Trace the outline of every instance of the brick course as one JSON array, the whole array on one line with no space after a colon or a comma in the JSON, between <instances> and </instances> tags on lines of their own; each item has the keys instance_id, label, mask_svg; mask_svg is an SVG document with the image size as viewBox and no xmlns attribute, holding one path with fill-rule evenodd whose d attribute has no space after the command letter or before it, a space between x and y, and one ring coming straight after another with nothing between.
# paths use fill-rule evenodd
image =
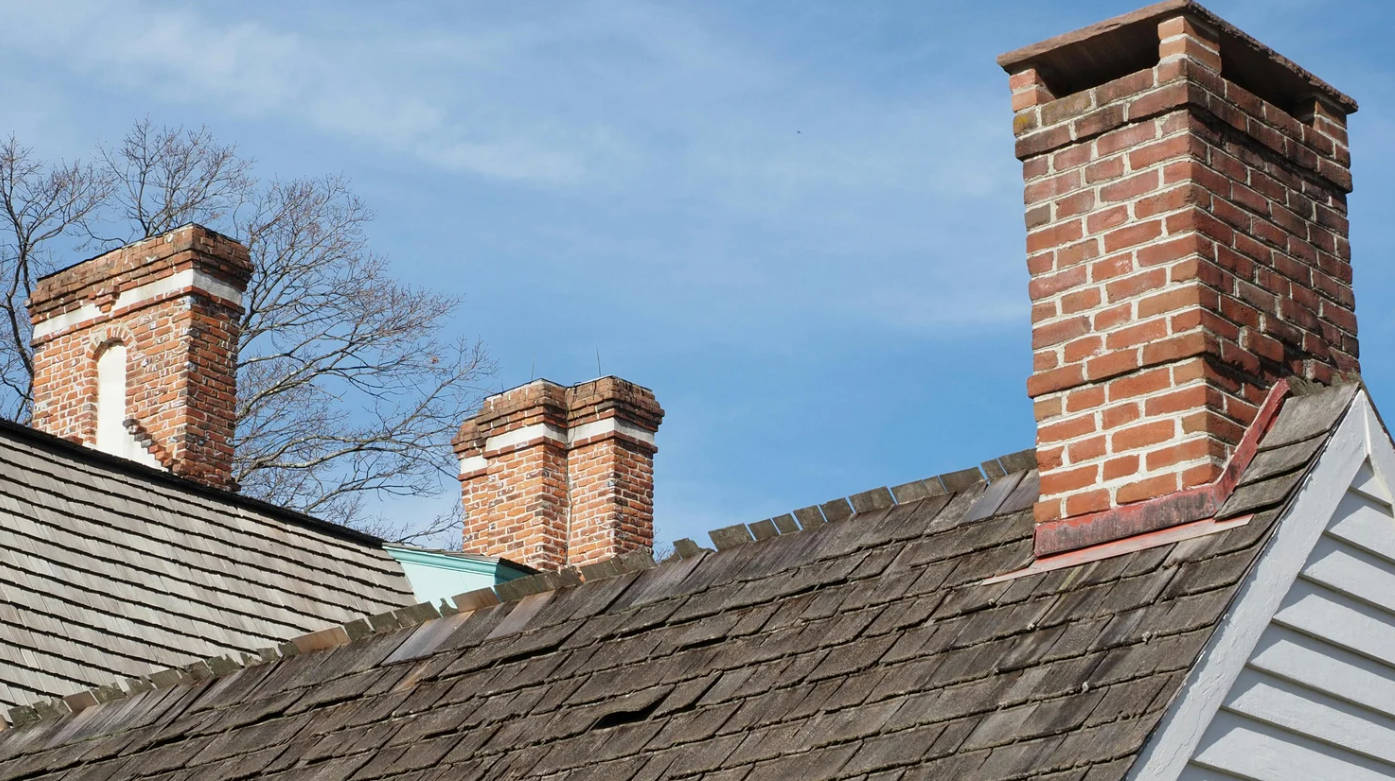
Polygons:
<instances>
[{"instance_id":1,"label":"brick course","mask_svg":"<svg viewBox=\"0 0 1395 781\"><path fill-rule=\"evenodd\" d=\"M569 387L541 380L486 398L479 414L464 423L453 444L461 463L462 499L465 513L464 550L504 557L546 570L591 563L633 550L653 547L653 437L664 415L650 390L611 376Z\"/></svg>"},{"instance_id":2,"label":"brick course","mask_svg":"<svg viewBox=\"0 0 1395 781\"><path fill-rule=\"evenodd\" d=\"M190 224L76 264L37 281L28 307L34 328L34 427L90 446L95 445L97 418L97 358L106 347L119 342L127 347L126 428L159 462L176 474L221 488L232 488L232 445L236 405L235 369L242 304L223 296L231 290L239 298L253 270L245 246L201 226ZM171 286L181 272L194 272L194 283ZM123 302L120 296L150 285L135 301ZM216 290L206 289L202 281L214 280Z\"/></svg>"},{"instance_id":3,"label":"brick course","mask_svg":"<svg viewBox=\"0 0 1395 781\"><path fill-rule=\"evenodd\" d=\"M1162 496L1215 480L1272 384L1290 375L1323 382L1359 369L1346 199L1351 183L1345 117L1354 107L1318 89L1285 96L1283 108L1229 79L1223 47L1241 45L1194 7L1136 23L1157 25L1157 64L1062 97L1052 95L1048 46L1010 67L1017 155L1022 162L1033 331L1033 372L1027 384L1039 424L1037 448L1043 490L1035 514L1041 523ZM1311 80L1302 70L1273 54L1272 66Z\"/></svg>"}]
</instances>

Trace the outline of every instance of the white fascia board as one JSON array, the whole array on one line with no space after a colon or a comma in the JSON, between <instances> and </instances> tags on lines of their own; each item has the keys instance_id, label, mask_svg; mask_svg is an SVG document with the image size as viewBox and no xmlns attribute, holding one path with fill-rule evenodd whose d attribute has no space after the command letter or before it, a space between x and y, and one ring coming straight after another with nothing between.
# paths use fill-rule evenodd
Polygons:
<instances>
[{"instance_id":1,"label":"white fascia board","mask_svg":"<svg viewBox=\"0 0 1395 781\"><path fill-rule=\"evenodd\" d=\"M242 294L237 288L196 269L185 269L167 277L133 288L121 291L110 312L115 312L146 303L183 289L191 287L241 306ZM33 325L33 339L41 339L103 317L103 313L94 303L86 302L78 309L51 317Z\"/></svg>"},{"instance_id":2,"label":"white fascia board","mask_svg":"<svg viewBox=\"0 0 1395 781\"><path fill-rule=\"evenodd\" d=\"M1140 780L1175 779L1181 776L1202 738L1276 613L1368 456L1382 477L1395 476L1395 449L1376 418L1364 389L1357 393L1309 475L1305 478L1287 512L1275 521L1277 528L1208 642L1169 709L1145 745L1127 778Z\"/></svg>"}]
</instances>

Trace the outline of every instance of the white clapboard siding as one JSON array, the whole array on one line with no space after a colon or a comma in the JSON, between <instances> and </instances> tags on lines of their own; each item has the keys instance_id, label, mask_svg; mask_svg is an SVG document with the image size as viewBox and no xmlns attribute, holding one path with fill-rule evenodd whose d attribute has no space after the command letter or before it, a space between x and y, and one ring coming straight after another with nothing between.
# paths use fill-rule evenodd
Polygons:
<instances>
[{"instance_id":1,"label":"white clapboard siding","mask_svg":"<svg viewBox=\"0 0 1395 781\"><path fill-rule=\"evenodd\" d=\"M1272 624L1266 631L1249 666L1290 681L1301 681L1318 691L1361 705L1391 717L1395 717L1395 680L1387 674L1383 675L1369 659L1336 647L1324 641ZM1312 670L1325 669L1325 675L1320 678L1313 677Z\"/></svg>"},{"instance_id":2,"label":"white clapboard siding","mask_svg":"<svg viewBox=\"0 0 1395 781\"><path fill-rule=\"evenodd\" d=\"M1212 722L1211 729L1224 736L1224 744L1203 742L1202 749L1180 778L1188 780L1211 778L1272 779L1301 779L1305 781L1390 781L1391 768L1387 765L1336 749L1298 734L1288 732L1223 711ZM1210 763L1224 764L1228 771L1207 767Z\"/></svg>"},{"instance_id":3,"label":"white clapboard siding","mask_svg":"<svg viewBox=\"0 0 1395 781\"><path fill-rule=\"evenodd\" d=\"M1188 779L1395 779L1395 518L1385 486L1366 465L1357 474L1240 673L1224 697L1220 711L1209 724L1182 777Z\"/></svg>"},{"instance_id":4,"label":"white clapboard siding","mask_svg":"<svg viewBox=\"0 0 1395 781\"><path fill-rule=\"evenodd\" d=\"M1395 534L1392 534L1391 519L1376 502L1364 501L1353 492L1349 492L1342 508L1349 512L1343 515L1327 530L1327 534L1352 546L1380 557L1389 562L1395 562Z\"/></svg>"},{"instance_id":5,"label":"white clapboard siding","mask_svg":"<svg viewBox=\"0 0 1395 781\"><path fill-rule=\"evenodd\" d=\"M1388 504L1392 504L1392 497L1387 486L1378 478L1371 464L1367 462L1361 466L1357 474L1352 480L1351 491L1358 493Z\"/></svg>"}]
</instances>

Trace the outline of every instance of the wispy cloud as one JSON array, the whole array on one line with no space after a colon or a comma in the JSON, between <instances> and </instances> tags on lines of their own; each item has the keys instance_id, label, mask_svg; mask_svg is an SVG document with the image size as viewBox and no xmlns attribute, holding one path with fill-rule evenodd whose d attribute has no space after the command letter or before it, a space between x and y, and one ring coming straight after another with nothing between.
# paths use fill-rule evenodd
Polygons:
<instances>
[{"instance_id":1,"label":"wispy cloud","mask_svg":"<svg viewBox=\"0 0 1395 781\"><path fill-rule=\"evenodd\" d=\"M204 8L87 2L43 4L12 4L0 7L0 26L27 33L10 41L31 56L49 59L50 64L122 90L145 90L161 100L216 107L234 115L288 119L349 140L361 141L444 168L500 178L553 183L575 181L586 168L580 151L560 143L522 116L482 116L491 111L452 104L451 83L506 64L497 59L454 72L412 50L406 33L359 28L352 38L324 34L324 30L278 29L263 23L215 18ZM489 50L463 38L452 43L460 51ZM384 51L405 55L390 67L382 67ZM508 47L495 47L501 57Z\"/></svg>"},{"instance_id":2,"label":"wispy cloud","mask_svg":"<svg viewBox=\"0 0 1395 781\"><path fill-rule=\"evenodd\" d=\"M413 176L417 170L470 177L486 186L531 188L563 199L551 218L528 226L539 271L529 284L568 292L589 283L595 264L570 262L576 258L604 259L619 296L676 323L700 309L716 316L708 334L723 339L783 310L792 331L813 301L826 319L928 334L1010 321L1020 308L1017 233L976 230L978 213L1009 214L1017 195L998 93L949 82L908 98L903 78L874 86L839 73L836 56L800 61L731 33L717 11L616 0L583 1L539 8L469 4L469 14L406 9L388 19L377 5L289 6L273 17L239 18L225 8L133 0L123 3L75 1L0 6L0 26L27 31L12 43L28 58L120 94L145 94L197 116L237 116L273 128L295 126ZM566 219L566 198L583 217ZM563 248L550 258L539 246ZM889 64L908 71L920 62Z\"/></svg>"},{"instance_id":3,"label":"wispy cloud","mask_svg":"<svg viewBox=\"0 0 1395 781\"><path fill-rule=\"evenodd\" d=\"M709 30L712 26L694 13L633 2L576 2L539 10L480 11L441 28L426 20L384 20L382 10L334 6L333 13L301 13L271 20L234 18L210 6L74 1L0 6L0 25L26 33L9 41L29 56L123 90L145 90L166 101L180 101L253 117L277 116L447 170L548 185L606 182L623 186L657 168L680 167L679 176L754 183L763 196L817 187L892 186L925 170L885 151L901 148L908 137L964 136L953 111L913 111L868 103L869 96L803 80L788 67ZM961 149L959 169L927 183L952 180L960 194L992 186L973 166L974 152Z\"/></svg>"}]
</instances>

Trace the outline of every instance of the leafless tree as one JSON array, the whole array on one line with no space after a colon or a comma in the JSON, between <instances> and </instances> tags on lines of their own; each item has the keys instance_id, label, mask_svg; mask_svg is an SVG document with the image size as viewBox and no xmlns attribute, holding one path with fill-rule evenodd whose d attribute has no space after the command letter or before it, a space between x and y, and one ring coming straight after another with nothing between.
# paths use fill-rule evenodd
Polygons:
<instances>
[{"instance_id":1,"label":"leafless tree","mask_svg":"<svg viewBox=\"0 0 1395 781\"><path fill-rule=\"evenodd\" d=\"M433 535L458 522L457 513L444 512L423 523L392 523L372 516L368 499L389 496L422 497L438 493L456 474L448 440L479 398L478 383L492 367L479 342L447 338L444 324L459 302L454 297L408 287L391 278L384 258L371 250L366 229L373 215L340 177L260 182L232 147L218 144L208 131L152 127L149 122L137 122L118 147L102 150L100 167L79 169L93 181L86 210L70 206L54 237L85 220L98 205L107 209L101 232L84 223L84 230L103 248L159 234L187 222L199 222L245 242L255 267L246 294L239 355L235 475L244 493L399 539ZM3 352L27 360L27 334L13 328ZM27 392L27 380L20 370L13 385Z\"/></svg>"},{"instance_id":2,"label":"leafless tree","mask_svg":"<svg viewBox=\"0 0 1395 781\"><path fill-rule=\"evenodd\" d=\"M214 223L222 223L256 188L250 162L237 156L234 146L218 144L206 127L195 130L155 128L148 119L135 122L116 150L102 149L101 156L107 170L116 183L113 200L119 219L137 233L131 240L158 235L189 221L198 221L212 227Z\"/></svg>"},{"instance_id":3,"label":"leafless tree","mask_svg":"<svg viewBox=\"0 0 1395 781\"><path fill-rule=\"evenodd\" d=\"M0 281L3 291L0 306L4 339L0 341L0 415L12 420L25 419L29 414L33 368L29 353L30 325L25 305L35 279L52 269L52 256L46 251L53 240L80 232L86 221L111 193L111 179L105 172L88 164L59 162L51 165L37 158L31 149L20 145L12 134L0 148L0 206L3 210L3 231L0 235Z\"/></svg>"},{"instance_id":4,"label":"leafless tree","mask_svg":"<svg viewBox=\"0 0 1395 781\"><path fill-rule=\"evenodd\" d=\"M236 476L249 492L326 517L361 518L361 499L371 494L419 496L438 490L440 479L453 479L457 471L448 441L478 397L476 383L488 372L488 361L479 343L443 339L441 325L458 303L452 297L402 286L388 276L384 259L368 250L364 228L371 215L340 179L330 178L273 184L252 195L235 234L245 239L256 267L246 295L239 361L239 396ZM359 412L348 419L343 414L345 400Z\"/></svg>"}]
</instances>

